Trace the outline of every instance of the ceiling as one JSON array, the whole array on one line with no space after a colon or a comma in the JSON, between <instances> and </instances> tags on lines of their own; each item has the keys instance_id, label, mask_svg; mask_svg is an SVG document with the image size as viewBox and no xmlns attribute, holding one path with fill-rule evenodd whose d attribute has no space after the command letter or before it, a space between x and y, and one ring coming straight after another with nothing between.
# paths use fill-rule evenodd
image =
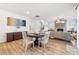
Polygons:
<instances>
[{"instance_id":1,"label":"ceiling","mask_svg":"<svg viewBox=\"0 0 79 59\"><path fill-rule=\"evenodd\" d=\"M38 15L43 18L48 18L48 19L53 17L62 16L63 14L63 16L76 17L73 15L76 15L75 9L72 3L0 3L0 9L2 9L13 12L19 14L26 16L28 16L32 18L35 18L36 15Z\"/></svg>"}]
</instances>

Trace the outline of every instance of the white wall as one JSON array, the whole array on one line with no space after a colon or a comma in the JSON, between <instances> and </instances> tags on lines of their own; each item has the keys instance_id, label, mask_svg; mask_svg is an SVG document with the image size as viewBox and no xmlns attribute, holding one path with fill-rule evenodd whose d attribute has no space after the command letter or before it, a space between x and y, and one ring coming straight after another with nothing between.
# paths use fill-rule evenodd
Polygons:
<instances>
[{"instance_id":1,"label":"white wall","mask_svg":"<svg viewBox=\"0 0 79 59\"><path fill-rule=\"evenodd\" d=\"M70 28L74 28L75 31L77 31L77 19L75 18L69 17L71 18L66 18L67 21L66 26L67 31L70 30L72 29ZM44 22L48 22L48 25L49 29L55 29L55 23L54 23L56 19L52 18L48 18L50 19L44 19L43 18ZM33 25L36 26L36 25L37 24ZM32 20L35 21L37 20ZM38 29L39 29L39 28L38 27Z\"/></svg>"},{"instance_id":2,"label":"white wall","mask_svg":"<svg viewBox=\"0 0 79 59\"><path fill-rule=\"evenodd\" d=\"M67 19L66 28L67 30L71 30L71 28L74 28L76 32L77 28L77 19L75 18L76 19L72 18L71 19ZM54 23L56 19L48 19L49 24L49 28L55 29L55 23ZM46 20L45 19L45 21L46 21Z\"/></svg>"},{"instance_id":3,"label":"white wall","mask_svg":"<svg viewBox=\"0 0 79 59\"><path fill-rule=\"evenodd\" d=\"M71 8L73 9L68 10L65 12L63 12L60 16L61 18L61 16L65 18L66 20L67 18L67 30L71 30L71 28L75 28L73 29L77 30L77 13L75 9L76 8Z\"/></svg>"},{"instance_id":4,"label":"white wall","mask_svg":"<svg viewBox=\"0 0 79 59\"><path fill-rule=\"evenodd\" d=\"M67 21L67 26L66 24L67 30L71 30L71 28L75 28L73 29L77 30L77 13L75 9L74 8L69 10L68 10L64 12L62 12L59 14L53 17L50 17L46 20L49 20L49 23L52 25L49 27L56 28L54 26L54 22L57 18L57 17L61 18L65 18Z\"/></svg>"},{"instance_id":5,"label":"white wall","mask_svg":"<svg viewBox=\"0 0 79 59\"><path fill-rule=\"evenodd\" d=\"M67 21L67 27L66 25L67 29L67 30L71 30L73 27L76 32L77 30L77 19L70 19L68 20Z\"/></svg>"},{"instance_id":6,"label":"white wall","mask_svg":"<svg viewBox=\"0 0 79 59\"><path fill-rule=\"evenodd\" d=\"M77 48L79 48L79 8L78 6L77 13Z\"/></svg>"},{"instance_id":7,"label":"white wall","mask_svg":"<svg viewBox=\"0 0 79 59\"><path fill-rule=\"evenodd\" d=\"M27 18L21 15L15 14L17 13L12 13L8 11L2 10L0 8L0 44L2 42L6 42L6 33L11 32L15 32L20 31L27 30L27 24L26 22L26 27L22 27L22 26L19 28L17 28L13 26L7 26L7 18L8 16L11 17L22 19L25 19L27 23L27 20L28 22Z\"/></svg>"}]
</instances>

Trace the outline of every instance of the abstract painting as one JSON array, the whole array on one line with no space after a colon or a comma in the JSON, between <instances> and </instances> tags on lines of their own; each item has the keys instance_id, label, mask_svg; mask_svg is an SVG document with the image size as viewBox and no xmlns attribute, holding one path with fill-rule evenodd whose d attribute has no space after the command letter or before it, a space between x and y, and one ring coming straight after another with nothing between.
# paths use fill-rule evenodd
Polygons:
<instances>
[{"instance_id":1,"label":"abstract painting","mask_svg":"<svg viewBox=\"0 0 79 59\"><path fill-rule=\"evenodd\" d=\"M26 26L26 20L19 19L17 18L7 17L7 25L10 26L19 26L17 27L22 26Z\"/></svg>"}]
</instances>

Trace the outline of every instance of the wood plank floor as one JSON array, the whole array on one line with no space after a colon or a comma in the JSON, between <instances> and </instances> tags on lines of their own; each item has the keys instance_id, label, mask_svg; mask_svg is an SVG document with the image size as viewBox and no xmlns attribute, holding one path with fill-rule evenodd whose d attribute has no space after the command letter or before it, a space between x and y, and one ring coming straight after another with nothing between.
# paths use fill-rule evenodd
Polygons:
<instances>
[{"instance_id":1,"label":"wood plank floor","mask_svg":"<svg viewBox=\"0 0 79 59\"><path fill-rule=\"evenodd\" d=\"M31 48L33 47L28 47L26 54L22 45L22 40L18 40L11 42L5 43L1 43L0 46L0 55L74 55L79 54L79 50L75 47L74 47L69 43L71 42L68 42L60 40L54 39L50 39L46 47L46 48L41 47L37 48L39 47Z\"/></svg>"}]
</instances>

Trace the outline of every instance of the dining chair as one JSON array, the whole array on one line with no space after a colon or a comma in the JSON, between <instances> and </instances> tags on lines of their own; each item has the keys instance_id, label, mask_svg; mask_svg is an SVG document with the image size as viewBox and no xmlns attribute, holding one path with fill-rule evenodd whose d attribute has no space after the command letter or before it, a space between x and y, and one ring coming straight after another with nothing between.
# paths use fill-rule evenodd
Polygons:
<instances>
[{"instance_id":1,"label":"dining chair","mask_svg":"<svg viewBox=\"0 0 79 59\"><path fill-rule=\"evenodd\" d=\"M23 42L23 47L25 48L25 52L27 50L28 46L28 45L33 44L33 49L34 47L34 40L36 39L32 38L32 40L29 36L28 38L26 32L22 32Z\"/></svg>"},{"instance_id":2,"label":"dining chair","mask_svg":"<svg viewBox=\"0 0 79 59\"><path fill-rule=\"evenodd\" d=\"M38 46L39 48L40 44L41 43L45 49L46 44L47 44L49 39L50 31L46 31L44 35L44 37L40 38L39 37Z\"/></svg>"}]
</instances>

